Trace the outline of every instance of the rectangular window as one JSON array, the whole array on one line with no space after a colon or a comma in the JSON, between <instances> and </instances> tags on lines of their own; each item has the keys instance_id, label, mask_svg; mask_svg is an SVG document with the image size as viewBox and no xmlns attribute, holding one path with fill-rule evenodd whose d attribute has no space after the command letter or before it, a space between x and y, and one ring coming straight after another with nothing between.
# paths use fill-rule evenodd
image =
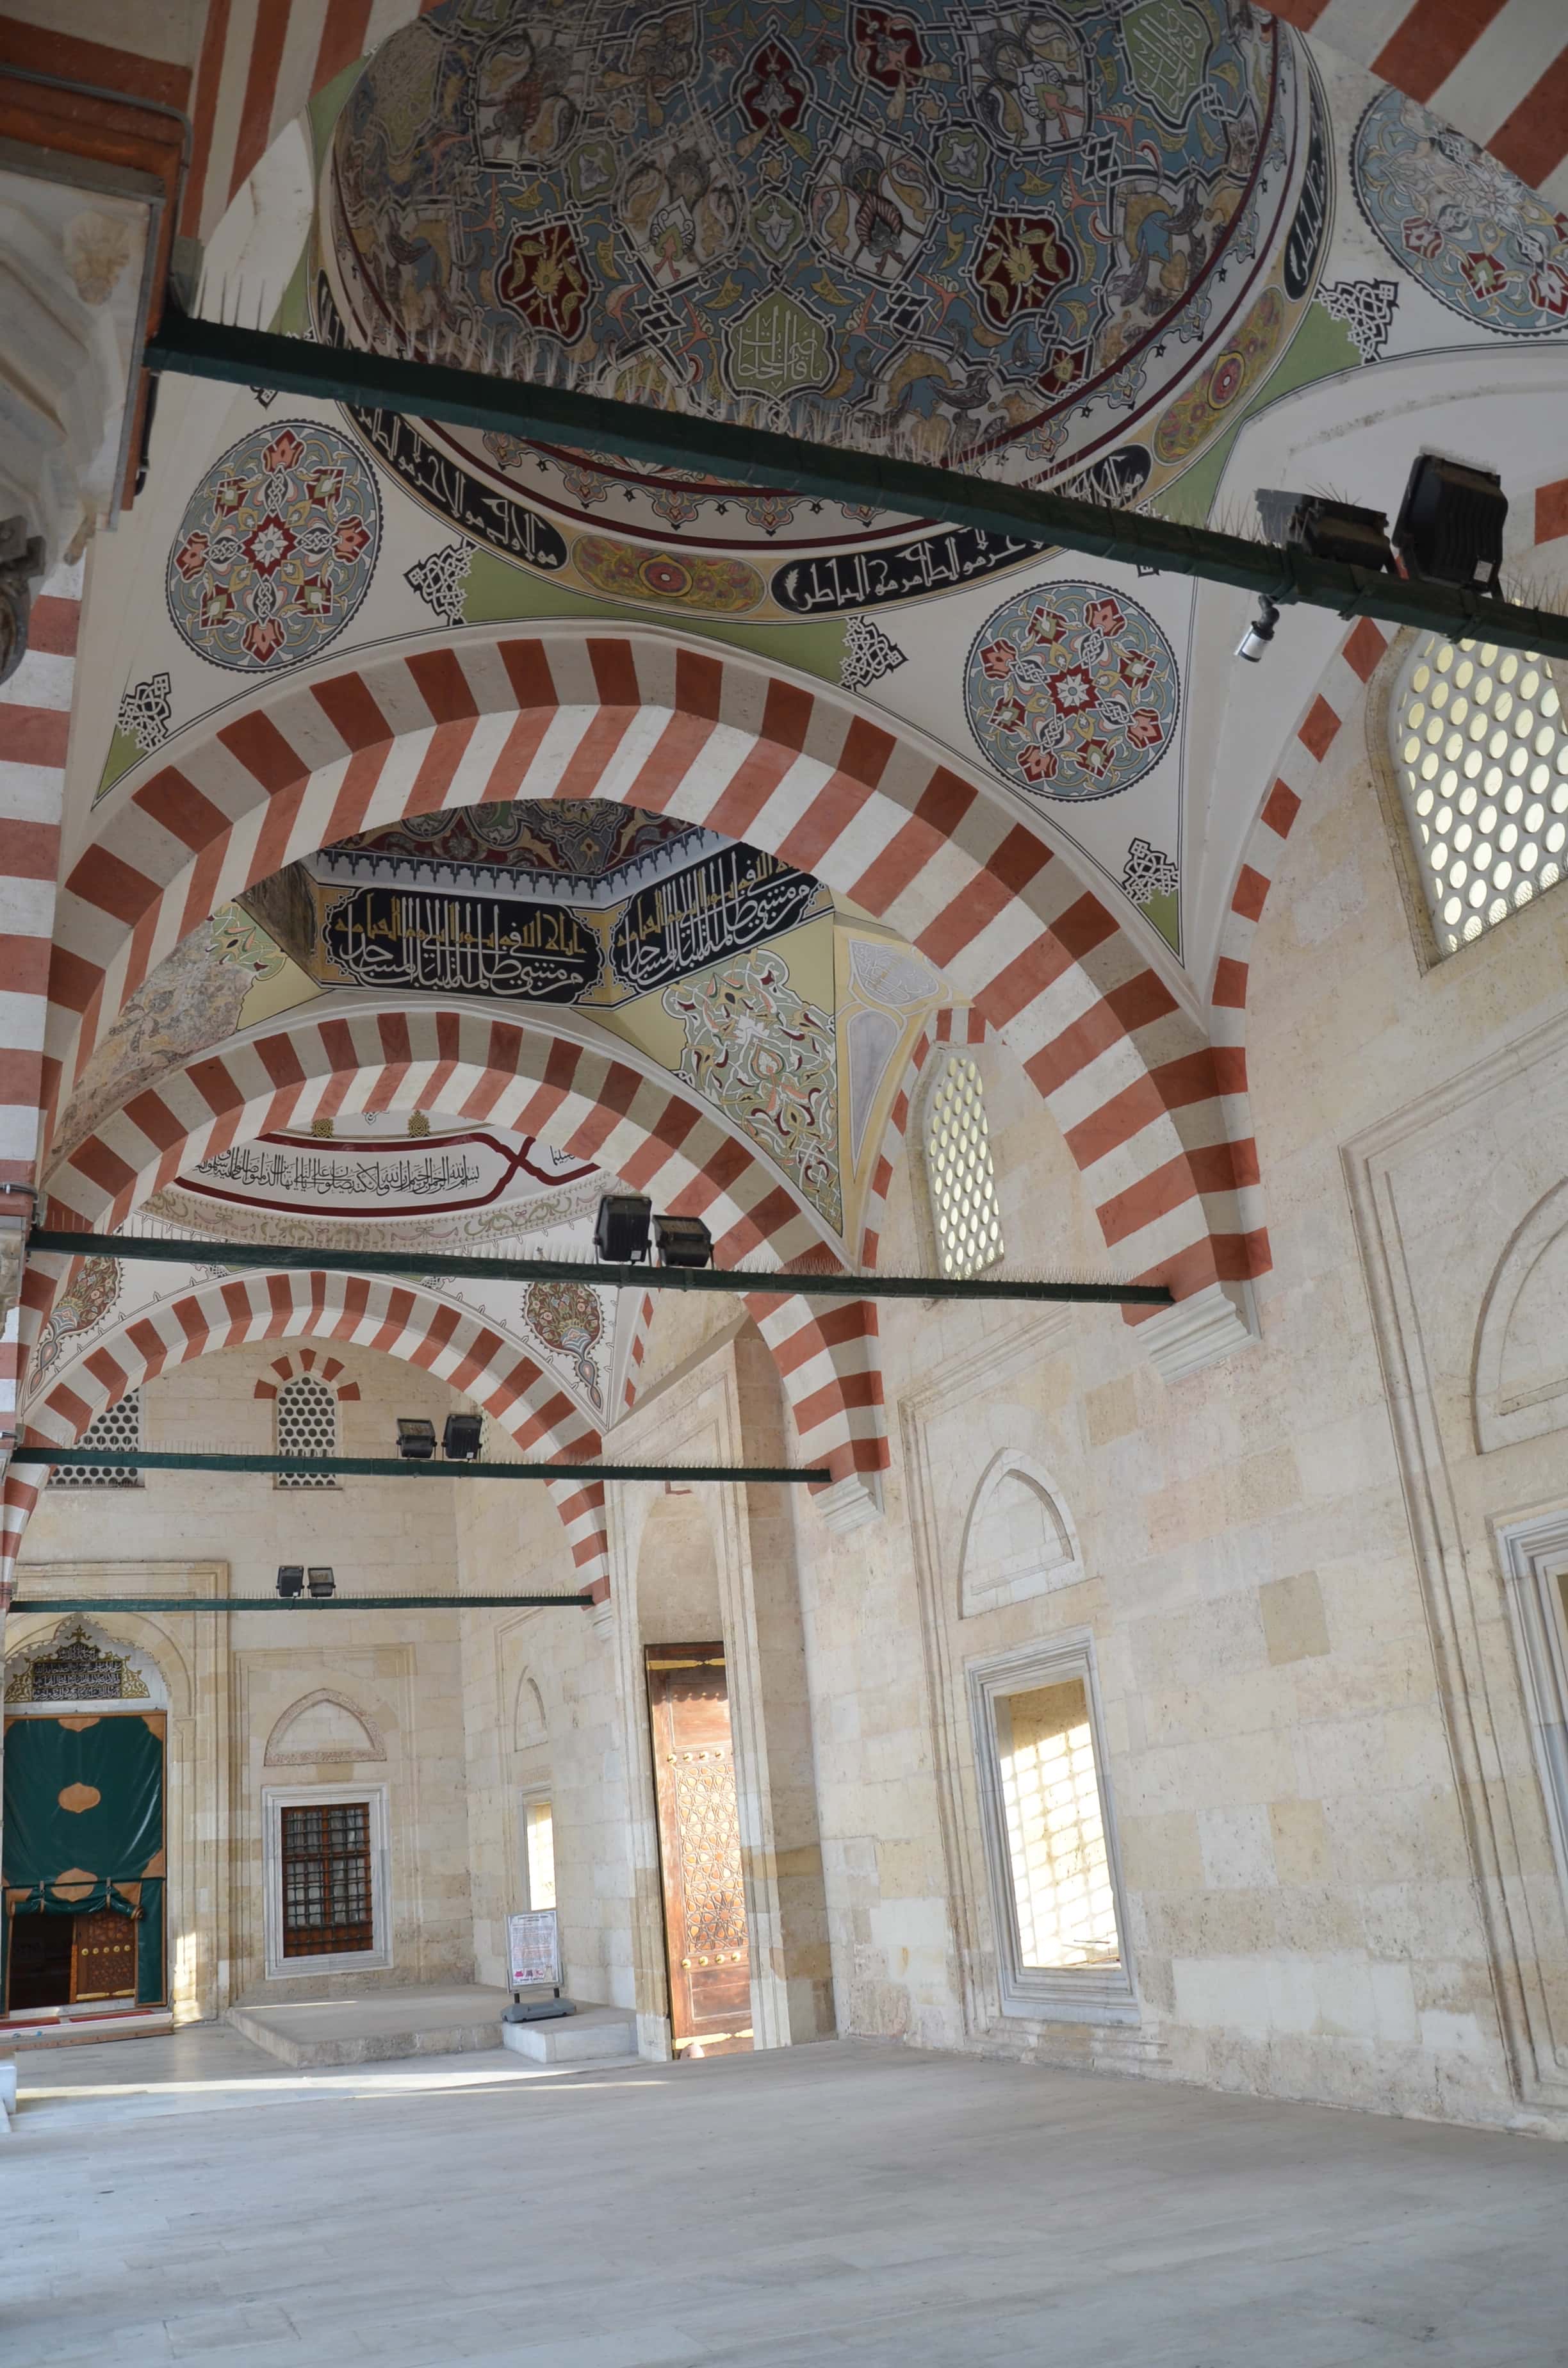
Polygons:
<instances>
[{"instance_id":1,"label":"rectangular window","mask_svg":"<svg viewBox=\"0 0 1568 2368\"><path fill-rule=\"evenodd\" d=\"M388 1794L386 1786L326 1785L262 1788L265 1967L267 1977L387 1968L392 1964Z\"/></svg>"},{"instance_id":2,"label":"rectangular window","mask_svg":"<svg viewBox=\"0 0 1568 2368\"><path fill-rule=\"evenodd\" d=\"M997 1939L998 1984L1003 2012L1045 2019L1131 2020L1137 2012L1122 1937L1125 1928L1106 1793L1092 1642L1077 1636L971 1665L968 1670L983 1823Z\"/></svg>"},{"instance_id":3,"label":"rectangular window","mask_svg":"<svg viewBox=\"0 0 1568 2368\"><path fill-rule=\"evenodd\" d=\"M285 1958L369 1952L373 1945L369 1805L364 1802L284 1808L281 1821L282 1935Z\"/></svg>"},{"instance_id":4,"label":"rectangular window","mask_svg":"<svg viewBox=\"0 0 1568 2368\"><path fill-rule=\"evenodd\" d=\"M556 1903L552 1810L550 1800L536 1798L526 1803L525 1847L527 1883L527 1905L530 1910L553 1909Z\"/></svg>"}]
</instances>

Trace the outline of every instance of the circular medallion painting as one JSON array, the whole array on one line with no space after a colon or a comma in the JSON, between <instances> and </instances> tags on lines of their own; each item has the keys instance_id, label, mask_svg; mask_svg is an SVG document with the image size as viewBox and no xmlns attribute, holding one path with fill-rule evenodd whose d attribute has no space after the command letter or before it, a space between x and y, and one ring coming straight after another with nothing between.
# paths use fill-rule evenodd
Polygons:
<instances>
[{"instance_id":1,"label":"circular medallion painting","mask_svg":"<svg viewBox=\"0 0 1568 2368\"><path fill-rule=\"evenodd\" d=\"M1172 645L1150 614L1124 594L1090 582L1062 580L1036 586L1000 607L975 638L964 675L966 709L973 734L994 768L1012 785L1038 796L1071 801L1103 798L1126 789L1151 770L1173 743L1179 712L1179 680Z\"/></svg>"},{"instance_id":2,"label":"circular medallion painting","mask_svg":"<svg viewBox=\"0 0 1568 2368\"><path fill-rule=\"evenodd\" d=\"M786 13L732 0L647 7L619 0L483 7L445 0L382 43L343 107L325 168L314 301L322 336L566 383L620 398L1038 483L1114 463L1118 483L1168 476L1223 426L1233 371L1186 413L1171 462L1157 462L1147 439L1172 402L1235 347L1249 382L1284 347L1312 293L1329 216L1328 152L1303 55L1286 28L1223 0L1102 0L1061 6L820 0ZM509 556L613 596L714 610L808 614L918 595L1035 555L1039 546L965 550L922 584L917 565L866 575L812 572L810 558L907 549L909 519L498 433L406 421L378 448L417 495Z\"/></svg>"},{"instance_id":3,"label":"circular medallion painting","mask_svg":"<svg viewBox=\"0 0 1568 2368\"><path fill-rule=\"evenodd\" d=\"M1557 211L1474 142L1391 87L1379 94L1363 114L1352 144L1352 177L1358 199L1369 223L1392 256L1448 309L1501 336L1540 336L1568 327L1568 215Z\"/></svg>"},{"instance_id":4,"label":"circular medallion painting","mask_svg":"<svg viewBox=\"0 0 1568 2368\"><path fill-rule=\"evenodd\" d=\"M381 516L373 470L358 449L330 426L297 420L256 428L223 453L190 498L171 548L166 575L168 606L176 628L188 646L215 665L245 672L278 671L316 655L339 633L359 607L371 582L380 541Z\"/></svg>"}]
</instances>

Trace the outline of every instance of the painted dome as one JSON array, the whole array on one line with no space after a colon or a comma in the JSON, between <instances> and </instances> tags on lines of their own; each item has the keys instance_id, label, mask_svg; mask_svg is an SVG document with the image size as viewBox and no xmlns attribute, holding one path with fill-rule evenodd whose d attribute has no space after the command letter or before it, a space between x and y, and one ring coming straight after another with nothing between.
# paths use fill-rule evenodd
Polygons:
<instances>
[{"instance_id":1,"label":"painted dome","mask_svg":"<svg viewBox=\"0 0 1568 2368\"><path fill-rule=\"evenodd\" d=\"M1074 7L717 0L651 9L620 0L446 0L382 44L343 108L328 160L315 302L324 335L571 381L591 390L715 417L742 418L1037 483L1103 464L1119 492L1152 491L1191 461L1273 366L1308 301L1326 233L1329 157L1303 52L1277 22L1221 0L1083 0ZM381 451L416 493L511 556L602 592L720 611L812 611L823 572L790 559L908 544L909 521L504 436L381 420Z\"/></svg>"}]
</instances>

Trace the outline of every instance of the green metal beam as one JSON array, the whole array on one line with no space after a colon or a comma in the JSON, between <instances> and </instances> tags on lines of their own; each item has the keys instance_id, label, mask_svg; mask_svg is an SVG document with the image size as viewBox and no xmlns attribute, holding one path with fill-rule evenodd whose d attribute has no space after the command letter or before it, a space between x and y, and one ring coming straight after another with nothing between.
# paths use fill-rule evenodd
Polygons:
<instances>
[{"instance_id":1,"label":"green metal beam","mask_svg":"<svg viewBox=\"0 0 1568 2368\"><path fill-rule=\"evenodd\" d=\"M66 1599L17 1597L9 1603L10 1613L136 1613L156 1611L205 1612L305 1611L466 1610L483 1608L540 1608L558 1604L591 1610L595 1600L585 1593L455 1595L407 1594L333 1597L328 1599L259 1597L201 1598L190 1596L85 1597Z\"/></svg>"},{"instance_id":2,"label":"green metal beam","mask_svg":"<svg viewBox=\"0 0 1568 2368\"><path fill-rule=\"evenodd\" d=\"M109 1258L121 1261L386 1275L400 1281L451 1277L521 1282L569 1281L622 1290L753 1292L852 1299L952 1299L993 1303L1016 1301L1164 1306L1174 1303L1171 1290L1162 1284L848 1274L841 1270L808 1273L627 1264L612 1265L555 1259L424 1255L416 1251L376 1252L321 1247L301 1248L237 1242L130 1236L35 1227L28 1236L28 1253Z\"/></svg>"},{"instance_id":3,"label":"green metal beam","mask_svg":"<svg viewBox=\"0 0 1568 2368\"><path fill-rule=\"evenodd\" d=\"M99 1468L421 1478L493 1479L550 1483L587 1478L621 1482L738 1482L760 1485L823 1484L833 1477L827 1467L566 1462L494 1463L366 1457L312 1457L278 1454L52 1446L29 1442L10 1449L12 1464L50 1466L63 1469Z\"/></svg>"},{"instance_id":4,"label":"green metal beam","mask_svg":"<svg viewBox=\"0 0 1568 2368\"><path fill-rule=\"evenodd\" d=\"M1132 565L1152 566L1234 586L1284 604L1301 603L1461 637L1475 634L1505 645L1568 659L1568 617L1424 579L1403 579L1140 512L729 422L716 421L580 392L315 342L167 312L143 357L150 371L169 371L611 452L655 465L694 468L724 480L904 515L915 520L966 527Z\"/></svg>"}]
</instances>

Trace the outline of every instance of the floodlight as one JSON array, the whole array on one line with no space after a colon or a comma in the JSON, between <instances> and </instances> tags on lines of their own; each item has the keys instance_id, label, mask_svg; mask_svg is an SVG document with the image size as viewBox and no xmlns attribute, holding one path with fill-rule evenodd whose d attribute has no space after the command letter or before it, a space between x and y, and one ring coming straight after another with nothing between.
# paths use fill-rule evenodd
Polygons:
<instances>
[{"instance_id":1,"label":"floodlight","mask_svg":"<svg viewBox=\"0 0 1568 2368\"><path fill-rule=\"evenodd\" d=\"M335 1594L335 1572L332 1566L310 1566L308 1570L309 1593L312 1600L319 1600L331 1598Z\"/></svg>"},{"instance_id":2,"label":"floodlight","mask_svg":"<svg viewBox=\"0 0 1568 2368\"><path fill-rule=\"evenodd\" d=\"M298 1599L302 1595L304 1588L304 1567L300 1565L282 1565L278 1567L276 1587L278 1597L287 1600Z\"/></svg>"},{"instance_id":3,"label":"floodlight","mask_svg":"<svg viewBox=\"0 0 1568 2368\"><path fill-rule=\"evenodd\" d=\"M1394 557L1389 541L1386 513L1297 492L1259 489L1255 498L1267 540L1274 545L1301 548L1308 556L1358 566L1372 572L1395 572Z\"/></svg>"},{"instance_id":4,"label":"floodlight","mask_svg":"<svg viewBox=\"0 0 1568 2368\"><path fill-rule=\"evenodd\" d=\"M597 1257L605 1263L620 1264L647 1260L653 1204L648 1197L637 1194L607 1194L601 1198L596 1221L594 1239Z\"/></svg>"},{"instance_id":5,"label":"floodlight","mask_svg":"<svg viewBox=\"0 0 1568 2368\"><path fill-rule=\"evenodd\" d=\"M1498 474L1424 451L1412 467L1394 529L1393 541L1410 575L1455 585L1495 591L1503 553L1503 535L1508 507Z\"/></svg>"},{"instance_id":6,"label":"floodlight","mask_svg":"<svg viewBox=\"0 0 1568 2368\"><path fill-rule=\"evenodd\" d=\"M1274 636L1279 615L1278 608L1273 600L1263 596L1260 600L1257 617L1243 636L1237 646L1234 655L1254 663L1260 661Z\"/></svg>"},{"instance_id":7,"label":"floodlight","mask_svg":"<svg viewBox=\"0 0 1568 2368\"><path fill-rule=\"evenodd\" d=\"M479 1414L461 1412L448 1415L445 1422L443 1437L443 1453L447 1460L471 1462L478 1460L481 1452L483 1419Z\"/></svg>"},{"instance_id":8,"label":"floodlight","mask_svg":"<svg viewBox=\"0 0 1568 2368\"><path fill-rule=\"evenodd\" d=\"M660 1215L653 1222L654 1237L660 1265L670 1267L704 1268L712 1263L712 1244L710 1230L702 1220L686 1216Z\"/></svg>"},{"instance_id":9,"label":"floodlight","mask_svg":"<svg viewBox=\"0 0 1568 2368\"><path fill-rule=\"evenodd\" d=\"M434 1459L436 1448L436 1433L433 1422L426 1418L396 1417L396 1453L403 1460L422 1461Z\"/></svg>"}]
</instances>

